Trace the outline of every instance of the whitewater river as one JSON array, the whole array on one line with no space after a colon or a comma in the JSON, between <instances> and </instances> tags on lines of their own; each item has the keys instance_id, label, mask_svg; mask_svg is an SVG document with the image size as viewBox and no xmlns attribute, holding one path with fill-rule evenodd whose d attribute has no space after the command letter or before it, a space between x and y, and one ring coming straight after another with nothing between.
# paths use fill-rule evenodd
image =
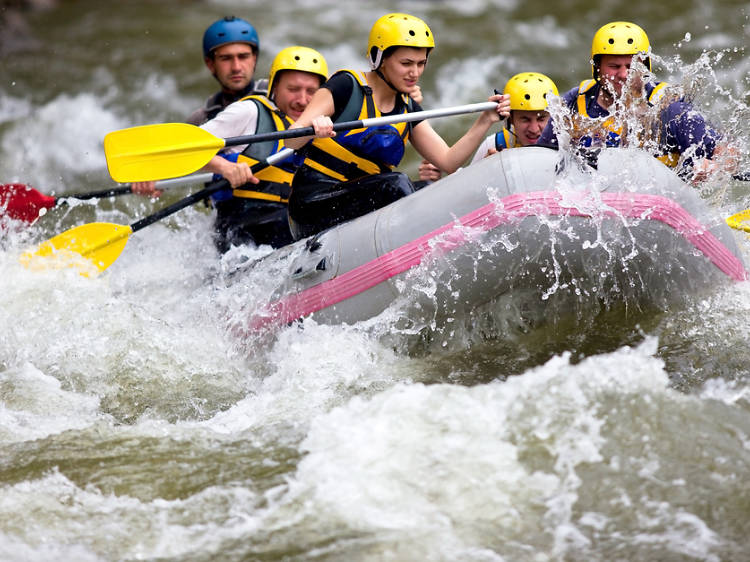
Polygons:
<instances>
[{"instance_id":1,"label":"whitewater river","mask_svg":"<svg viewBox=\"0 0 750 562\"><path fill-rule=\"evenodd\" d=\"M219 280L231 261L267 254L268 248L243 248L220 260L211 243L212 215L200 204L134 234L119 259L101 277L84 278L71 271L30 271L17 262L22 249L75 225L96 221L128 224L197 189L183 186L154 201L128 196L53 209L32 226L5 225L0 241L0 561L216 560L355 561L748 560L750 548L750 283L728 283L666 310L632 310L616 306L599 314L550 317L532 328L478 321L450 330L398 330L389 309L373 321L349 326L295 325L261 337L238 338L230 327L267 295L267 285L228 286ZM273 53L293 43L321 49L331 68L362 67L368 27L384 12L400 10L424 17L438 41L422 83L427 109L481 101L522 69L545 72L565 91L589 75L589 44L595 28L614 19L635 20L647 30L658 55L657 74L692 91L701 109L742 147L746 170L750 88L750 2L736 1L591 2L502 0L343 2L339 0L219 1L78 0L20 14L5 11L0 71L0 183L19 181L56 195L111 187L101 143L106 132L129 126L181 120L215 89L201 59L200 37L207 24L225 13L247 17L258 27L262 42L258 74L266 75ZM723 217L750 206L750 183L724 180L705 187L705 196ZM452 141L471 120L450 117L434 126ZM737 241L750 264L750 239L736 231ZM404 169L413 174L419 159L409 153Z\"/></svg>"}]
</instances>

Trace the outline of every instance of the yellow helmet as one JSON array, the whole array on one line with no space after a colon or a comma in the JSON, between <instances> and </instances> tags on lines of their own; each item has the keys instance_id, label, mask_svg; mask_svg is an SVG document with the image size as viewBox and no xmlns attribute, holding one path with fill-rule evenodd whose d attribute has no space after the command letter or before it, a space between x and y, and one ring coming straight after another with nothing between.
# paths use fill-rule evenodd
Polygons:
<instances>
[{"instance_id":1,"label":"yellow helmet","mask_svg":"<svg viewBox=\"0 0 750 562\"><path fill-rule=\"evenodd\" d=\"M378 19L373 26L369 34L367 55L373 70L378 69L382 61L383 52L390 47L402 46L429 49L434 48L434 40L432 32L425 22L417 17L401 13L390 13Z\"/></svg>"},{"instance_id":2,"label":"yellow helmet","mask_svg":"<svg viewBox=\"0 0 750 562\"><path fill-rule=\"evenodd\" d=\"M639 53L648 54L650 47L648 36L642 28L636 24L630 22L619 21L609 23L603 26L595 33L592 43L591 51L592 71L593 77L597 78L598 55L633 55ZM644 62L649 70L651 70L650 58L646 58Z\"/></svg>"},{"instance_id":3,"label":"yellow helmet","mask_svg":"<svg viewBox=\"0 0 750 562\"><path fill-rule=\"evenodd\" d=\"M546 110L548 103L547 95L550 93L555 96L559 95L556 85L550 78L543 74L534 72L525 72L517 74L509 79L505 86L503 93L510 95L511 110L541 111Z\"/></svg>"},{"instance_id":4,"label":"yellow helmet","mask_svg":"<svg viewBox=\"0 0 750 562\"><path fill-rule=\"evenodd\" d=\"M322 54L311 48L300 46L293 46L284 49L277 54L272 63L270 70L268 90L270 96L273 90L274 81L278 72L285 70L294 70L308 72L320 76L323 82L328 79L328 69L327 64Z\"/></svg>"}]
</instances>

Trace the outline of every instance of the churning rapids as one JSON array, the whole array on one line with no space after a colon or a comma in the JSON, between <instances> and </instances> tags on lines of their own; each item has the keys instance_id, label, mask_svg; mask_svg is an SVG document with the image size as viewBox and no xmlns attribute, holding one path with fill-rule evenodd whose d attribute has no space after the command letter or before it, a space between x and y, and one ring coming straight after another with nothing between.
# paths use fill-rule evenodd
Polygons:
<instances>
[{"instance_id":1,"label":"churning rapids","mask_svg":"<svg viewBox=\"0 0 750 562\"><path fill-rule=\"evenodd\" d=\"M677 560L742 561L750 550L750 295L749 282L722 282L669 306L637 307L594 299L586 287L551 286L540 309L527 309L528 294L507 295L455 319L405 321L400 301L369 320L348 324L294 323L269 333L239 336L236 327L268 300L285 271L266 260L240 283L226 283L227 271L268 254L268 248L238 248L219 259L210 240L212 216L202 204L190 208L131 237L125 251L105 274L89 280L71 271L30 271L17 258L29 246L77 224L98 221L128 224L193 191L196 187L171 190L159 202L122 197L55 208L31 227L6 223L0 241L0 561L81 560L378 560ZM228 12L246 16L261 30L260 74L267 71L272 52L296 42L320 49L333 67L362 67L361 47L371 22L385 11L413 11L431 24L438 44L424 78L426 108L482 101L509 76L526 68L550 74L563 91L588 75L588 42L594 29L610 19L635 20L645 27L659 56L656 74L683 88L741 149L748 170L748 4L665 1L614 10L571 1L472 0L468 2L242 2L238 0L107 3L84 0L21 14L16 41L4 40L0 88L0 181L22 181L57 195L109 186L100 142L106 132L131 125L179 120L212 91L197 49L205 23ZM719 218L750 207L747 183L716 176L698 192ZM410 273L405 294L429 302L439 290L427 267ZM457 137L468 121L458 118L435 125L449 140ZM732 231L746 264L750 264L750 239ZM412 154L405 169L413 173L418 159Z\"/></svg>"}]
</instances>

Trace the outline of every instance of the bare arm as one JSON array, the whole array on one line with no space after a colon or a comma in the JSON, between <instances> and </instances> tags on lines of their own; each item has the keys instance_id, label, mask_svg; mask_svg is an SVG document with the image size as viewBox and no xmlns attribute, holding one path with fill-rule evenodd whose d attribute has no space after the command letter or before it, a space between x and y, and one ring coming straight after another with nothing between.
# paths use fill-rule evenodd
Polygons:
<instances>
[{"instance_id":1,"label":"bare arm","mask_svg":"<svg viewBox=\"0 0 750 562\"><path fill-rule=\"evenodd\" d=\"M473 153L484 139L491 125L499 121L501 117L508 117L510 109L510 97L506 95L493 95L488 100L498 102L496 109L483 112L468 131L453 145L449 147L445 141L438 135L427 121L422 121L412 131L410 139L415 149L426 159L445 172L452 173L462 165Z\"/></svg>"},{"instance_id":2,"label":"bare arm","mask_svg":"<svg viewBox=\"0 0 750 562\"><path fill-rule=\"evenodd\" d=\"M737 148L726 143L717 143L711 158L704 158L699 160L694 164L692 182L695 184L705 181L711 175L719 171L723 171L729 173L736 173L739 166L740 157L740 153Z\"/></svg>"},{"instance_id":3,"label":"bare arm","mask_svg":"<svg viewBox=\"0 0 750 562\"><path fill-rule=\"evenodd\" d=\"M229 137L257 133L258 109L254 103L246 101L240 101L231 104L214 118L200 127L218 137ZM236 188L247 183L257 184L260 180L253 176L250 166L246 163L232 162L216 154L202 169L221 175L230 182L231 186ZM242 152L247 145L233 147L224 152Z\"/></svg>"},{"instance_id":4,"label":"bare arm","mask_svg":"<svg viewBox=\"0 0 750 562\"><path fill-rule=\"evenodd\" d=\"M427 160L423 160L418 169L419 176L419 180L424 181L431 182L439 180L442 176L440 169L435 166Z\"/></svg>"},{"instance_id":5,"label":"bare arm","mask_svg":"<svg viewBox=\"0 0 750 562\"><path fill-rule=\"evenodd\" d=\"M133 182L131 185L131 189L133 193L140 195L154 198L158 198L162 194L161 190L156 189L155 185L155 181L146 181L144 182Z\"/></svg>"},{"instance_id":6,"label":"bare arm","mask_svg":"<svg viewBox=\"0 0 750 562\"><path fill-rule=\"evenodd\" d=\"M321 88L316 91L307 107L297 120L290 128L303 128L311 125L315 128L316 136L319 137L324 136L331 137L335 136L330 118L333 114L335 110L334 101L331 91L326 88ZM313 136L307 136L283 140L285 146L296 150L304 146Z\"/></svg>"},{"instance_id":7,"label":"bare arm","mask_svg":"<svg viewBox=\"0 0 750 562\"><path fill-rule=\"evenodd\" d=\"M238 163L232 162L220 156L215 156L204 166L203 170L210 171L221 175L228 180L233 188L249 183L257 184L260 180L253 175L250 167L246 162Z\"/></svg>"}]
</instances>

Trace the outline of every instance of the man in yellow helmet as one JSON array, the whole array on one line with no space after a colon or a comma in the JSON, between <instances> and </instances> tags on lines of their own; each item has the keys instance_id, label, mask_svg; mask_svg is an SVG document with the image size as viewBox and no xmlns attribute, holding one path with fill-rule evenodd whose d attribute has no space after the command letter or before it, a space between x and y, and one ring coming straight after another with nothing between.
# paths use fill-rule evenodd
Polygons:
<instances>
[{"instance_id":1,"label":"man in yellow helmet","mask_svg":"<svg viewBox=\"0 0 750 562\"><path fill-rule=\"evenodd\" d=\"M478 148L471 162L472 164L488 156L504 149L532 145L536 143L550 118L547 108L549 95L558 95L557 87L551 79L544 74L533 72L524 72L515 75L508 80L502 93L510 96L510 110L509 125L497 133L487 137ZM443 173L427 160L423 160L418 169L420 183L428 183L439 180Z\"/></svg>"},{"instance_id":2,"label":"man in yellow helmet","mask_svg":"<svg viewBox=\"0 0 750 562\"><path fill-rule=\"evenodd\" d=\"M223 175L235 187L214 195L214 205L217 211L216 230L216 243L219 250L225 253L231 246L252 242L258 245L268 244L276 248L292 242L287 211L291 182L296 166L293 159L266 168L254 176L249 169L252 165L283 149L279 140L242 146L232 147L211 159L204 169ZM201 127L218 137L224 138L270 132L288 129L307 106L315 93L328 77L328 69L324 57L317 51L308 47L294 46L281 50L272 61L269 78L269 96L250 95L232 104Z\"/></svg>"},{"instance_id":3,"label":"man in yellow helmet","mask_svg":"<svg viewBox=\"0 0 750 562\"><path fill-rule=\"evenodd\" d=\"M651 68L649 40L644 30L634 23L618 21L603 25L594 35L591 51L592 79L585 80L562 96L563 101L574 117L571 138L581 146L594 149L604 147L622 146L628 128L633 129L632 117L636 115L635 107L640 105L638 119L640 127L632 136L638 144L652 151L660 160L673 167L681 164L679 172L696 180L705 177L706 172L713 168L713 158L720 135L707 124L704 117L695 111L690 103L679 97L667 94L666 83L655 81L642 81L643 73L634 72L634 61L640 62L650 72ZM557 145L557 135L551 119L537 143ZM644 145L649 135L655 136L652 147ZM653 117L654 125L645 121Z\"/></svg>"},{"instance_id":4,"label":"man in yellow helmet","mask_svg":"<svg viewBox=\"0 0 750 562\"><path fill-rule=\"evenodd\" d=\"M533 72L523 72L511 77L506 84L503 93L510 96L510 110L509 125L497 133L486 138L475 153L472 163L503 149L533 145L538 141L550 118L547 108L549 95L558 96L557 88L553 81L544 74Z\"/></svg>"}]
</instances>

